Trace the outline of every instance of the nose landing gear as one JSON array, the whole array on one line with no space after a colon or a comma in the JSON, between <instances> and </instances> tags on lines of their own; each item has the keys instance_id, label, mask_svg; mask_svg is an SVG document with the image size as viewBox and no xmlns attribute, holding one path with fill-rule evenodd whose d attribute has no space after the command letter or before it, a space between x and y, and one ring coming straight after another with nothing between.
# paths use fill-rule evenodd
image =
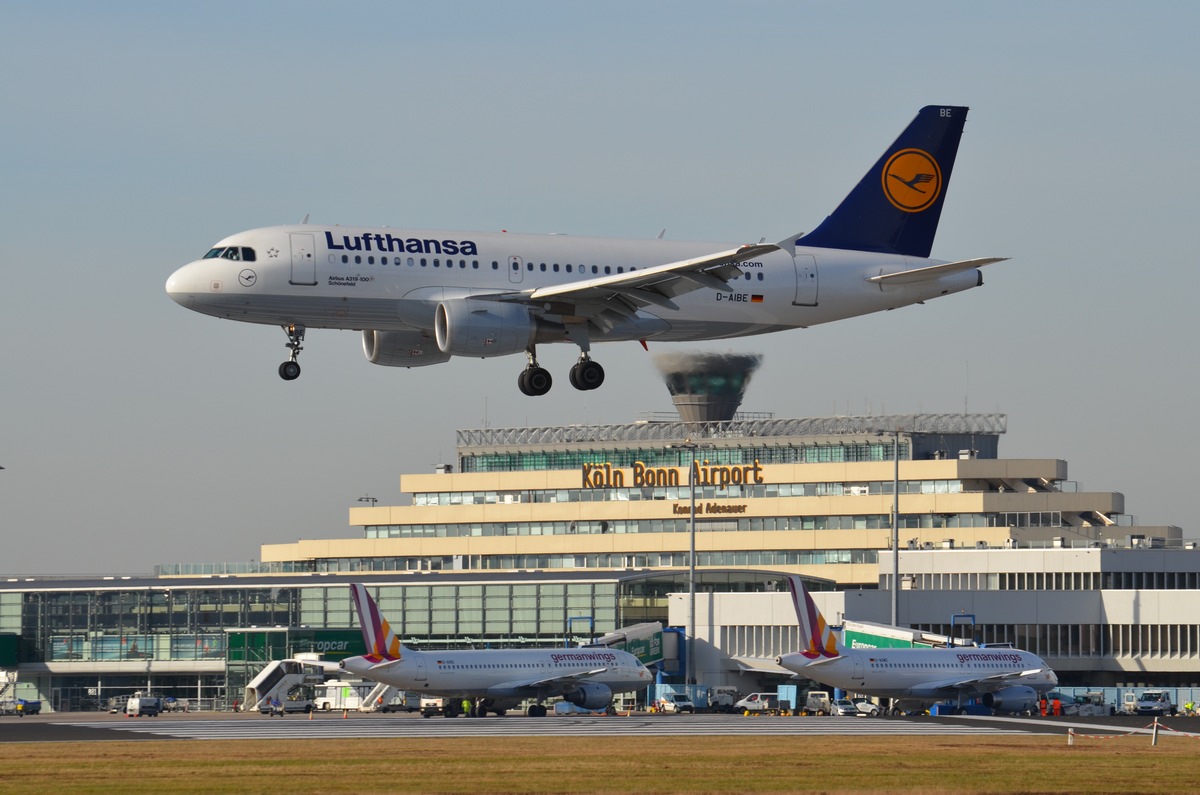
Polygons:
<instances>
[{"instance_id":1,"label":"nose landing gear","mask_svg":"<svg viewBox=\"0 0 1200 795\"><path fill-rule=\"evenodd\" d=\"M285 346L292 351L289 360L280 364L278 372L281 378L286 381L292 381L299 377L301 370L297 360L299 353L303 348L302 344L305 332L305 326L298 324L290 324L282 328L288 336L289 343Z\"/></svg>"}]
</instances>

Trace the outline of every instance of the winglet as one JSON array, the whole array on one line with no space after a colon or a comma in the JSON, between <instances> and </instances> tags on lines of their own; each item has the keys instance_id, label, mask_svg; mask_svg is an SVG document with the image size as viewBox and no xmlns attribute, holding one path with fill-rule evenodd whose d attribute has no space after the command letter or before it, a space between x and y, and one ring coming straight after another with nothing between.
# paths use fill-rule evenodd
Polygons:
<instances>
[{"instance_id":1,"label":"winglet","mask_svg":"<svg viewBox=\"0 0 1200 795\"><path fill-rule=\"evenodd\" d=\"M968 111L967 107L930 105L921 109L916 117L843 201L817 228L799 241L803 246L883 252L923 258L929 257Z\"/></svg>"},{"instance_id":2,"label":"winglet","mask_svg":"<svg viewBox=\"0 0 1200 795\"><path fill-rule=\"evenodd\" d=\"M376 603L370 596L362 584L351 584L352 598L362 631L366 652L364 658L374 663L400 660L403 648L391 629L389 623L381 614Z\"/></svg>"},{"instance_id":3,"label":"winglet","mask_svg":"<svg viewBox=\"0 0 1200 795\"><path fill-rule=\"evenodd\" d=\"M821 657L831 658L839 656L836 639L821 613L797 576L789 574L788 583L800 628L801 643L806 646L799 651L802 655L810 659Z\"/></svg>"}]
</instances>

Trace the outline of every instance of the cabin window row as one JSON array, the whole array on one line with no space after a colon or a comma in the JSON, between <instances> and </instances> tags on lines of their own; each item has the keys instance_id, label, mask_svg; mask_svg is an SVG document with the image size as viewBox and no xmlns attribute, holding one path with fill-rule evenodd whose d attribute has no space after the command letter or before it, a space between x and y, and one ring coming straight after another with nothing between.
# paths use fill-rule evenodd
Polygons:
<instances>
[{"instance_id":1,"label":"cabin window row","mask_svg":"<svg viewBox=\"0 0 1200 795\"><path fill-rule=\"evenodd\" d=\"M452 269L456 267L463 270L468 269L468 261L461 259L456 261L452 259L400 257L365 255L355 255L342 254L340 258L341 264L392 265L397 266L445 268ZM599 275L623 274L627 269L623 266L578 265L553 263L552 264L527 262L525 266L527 271L579 273L586 274ZM236 248L228 249L213 249L204 258L222 257L229 259L242 259L246 261L254 261L254 252L250 249L242 248L248 255L239 256ZM743 275L746 280L750 280L756 275L759 282L764 280L762 272L754 274L748 272ZM477 271L480 267L479 260L470 260L469 267ZM514 260L510 265L513 271L520 271L520 263ZM499 261L492 261L491 269L495 271L500 269ZM330 262L337 262L337 255L330 255ZM629 272L637 271L637 267L628 267Z\"/></svg>"}]
</instances>

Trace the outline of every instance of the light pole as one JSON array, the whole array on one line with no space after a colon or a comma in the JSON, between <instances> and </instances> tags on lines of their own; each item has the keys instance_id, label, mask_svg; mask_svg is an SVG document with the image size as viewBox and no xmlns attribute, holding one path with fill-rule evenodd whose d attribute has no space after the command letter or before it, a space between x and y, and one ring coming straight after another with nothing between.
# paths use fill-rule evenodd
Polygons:
<instances>
[{"instance_id":1,"label":"light pole","mask_svg":"<svg viewBox=\"0 0 1200 795\"><path fill-rule=\"evenodd\" d=\"M695 573L696 551L696 485L695 481L697 444L686 438L682 443L669 445L673 448L690 450L691 456L688 478L690 498L689 529L689 567L688 576L689 598L686 650L687 661L686 666L685 682L690 685L695 684L695 664L694 660L695 638Z\"/></svg>"},{"instance_id":2,"label":"light pole","mask_svg":"<svg viewBox=\"0 0 1200 795\"><path fill-rule=\"evenodd\" d=\"M899 450L900 429L891 430L893 437L893 459L894 463L893 480L893 499L891 529L892 563L891 606L891 626L898 626L899 576L899 567L898 563L899 553L898 545L899 541Z\"/></svg>"}]
</instances>

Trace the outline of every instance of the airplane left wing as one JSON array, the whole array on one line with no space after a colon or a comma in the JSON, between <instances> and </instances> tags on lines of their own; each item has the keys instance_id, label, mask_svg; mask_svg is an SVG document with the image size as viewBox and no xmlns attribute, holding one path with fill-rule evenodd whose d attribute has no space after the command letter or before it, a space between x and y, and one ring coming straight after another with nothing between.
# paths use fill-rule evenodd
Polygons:
<instances>
[{"instance_id":1,"label":"airplane left wing","mask_svg":"<svg viewBox=\"0 0 1200 795\"><path fill-rule=\"evenodd\" d=\"M1039 668L1018 672L1007 672L985 676L928 683L911 689L914 695L921 695L929 697L949 696L964 691L975 691L981 693L985 693L1001 689L1013 684L1019 684L1021 679L1042 673L1044 669Z\"/></svg>"},{"instance_id":2,"label":"airplane left wing","mask_svg":"<svg viewBox=\"0 0 1200 795\"><path fill-rule=\"evenodd\" d=\"M572 690L582 682L609 669L604 667L589 669L580 669L542 678L499 683L488 688L488 694L494 697L545 697L549 695L561 695Z\"/></svg>"},{"instance_id":3,"label":"airplane left wing","mask_svg":"<svg viewBox=\"0 0 1200 795\"><path fill-rule=\"evenodd\" d=\"M967 689L972 688L985 692L1005 687L1024 678L1042 673L1043 669L1038 668L1019 672L1010 672L981 677L977 677L961 680L950 687L961 689Z\"/></svg>"}]
</instances>

